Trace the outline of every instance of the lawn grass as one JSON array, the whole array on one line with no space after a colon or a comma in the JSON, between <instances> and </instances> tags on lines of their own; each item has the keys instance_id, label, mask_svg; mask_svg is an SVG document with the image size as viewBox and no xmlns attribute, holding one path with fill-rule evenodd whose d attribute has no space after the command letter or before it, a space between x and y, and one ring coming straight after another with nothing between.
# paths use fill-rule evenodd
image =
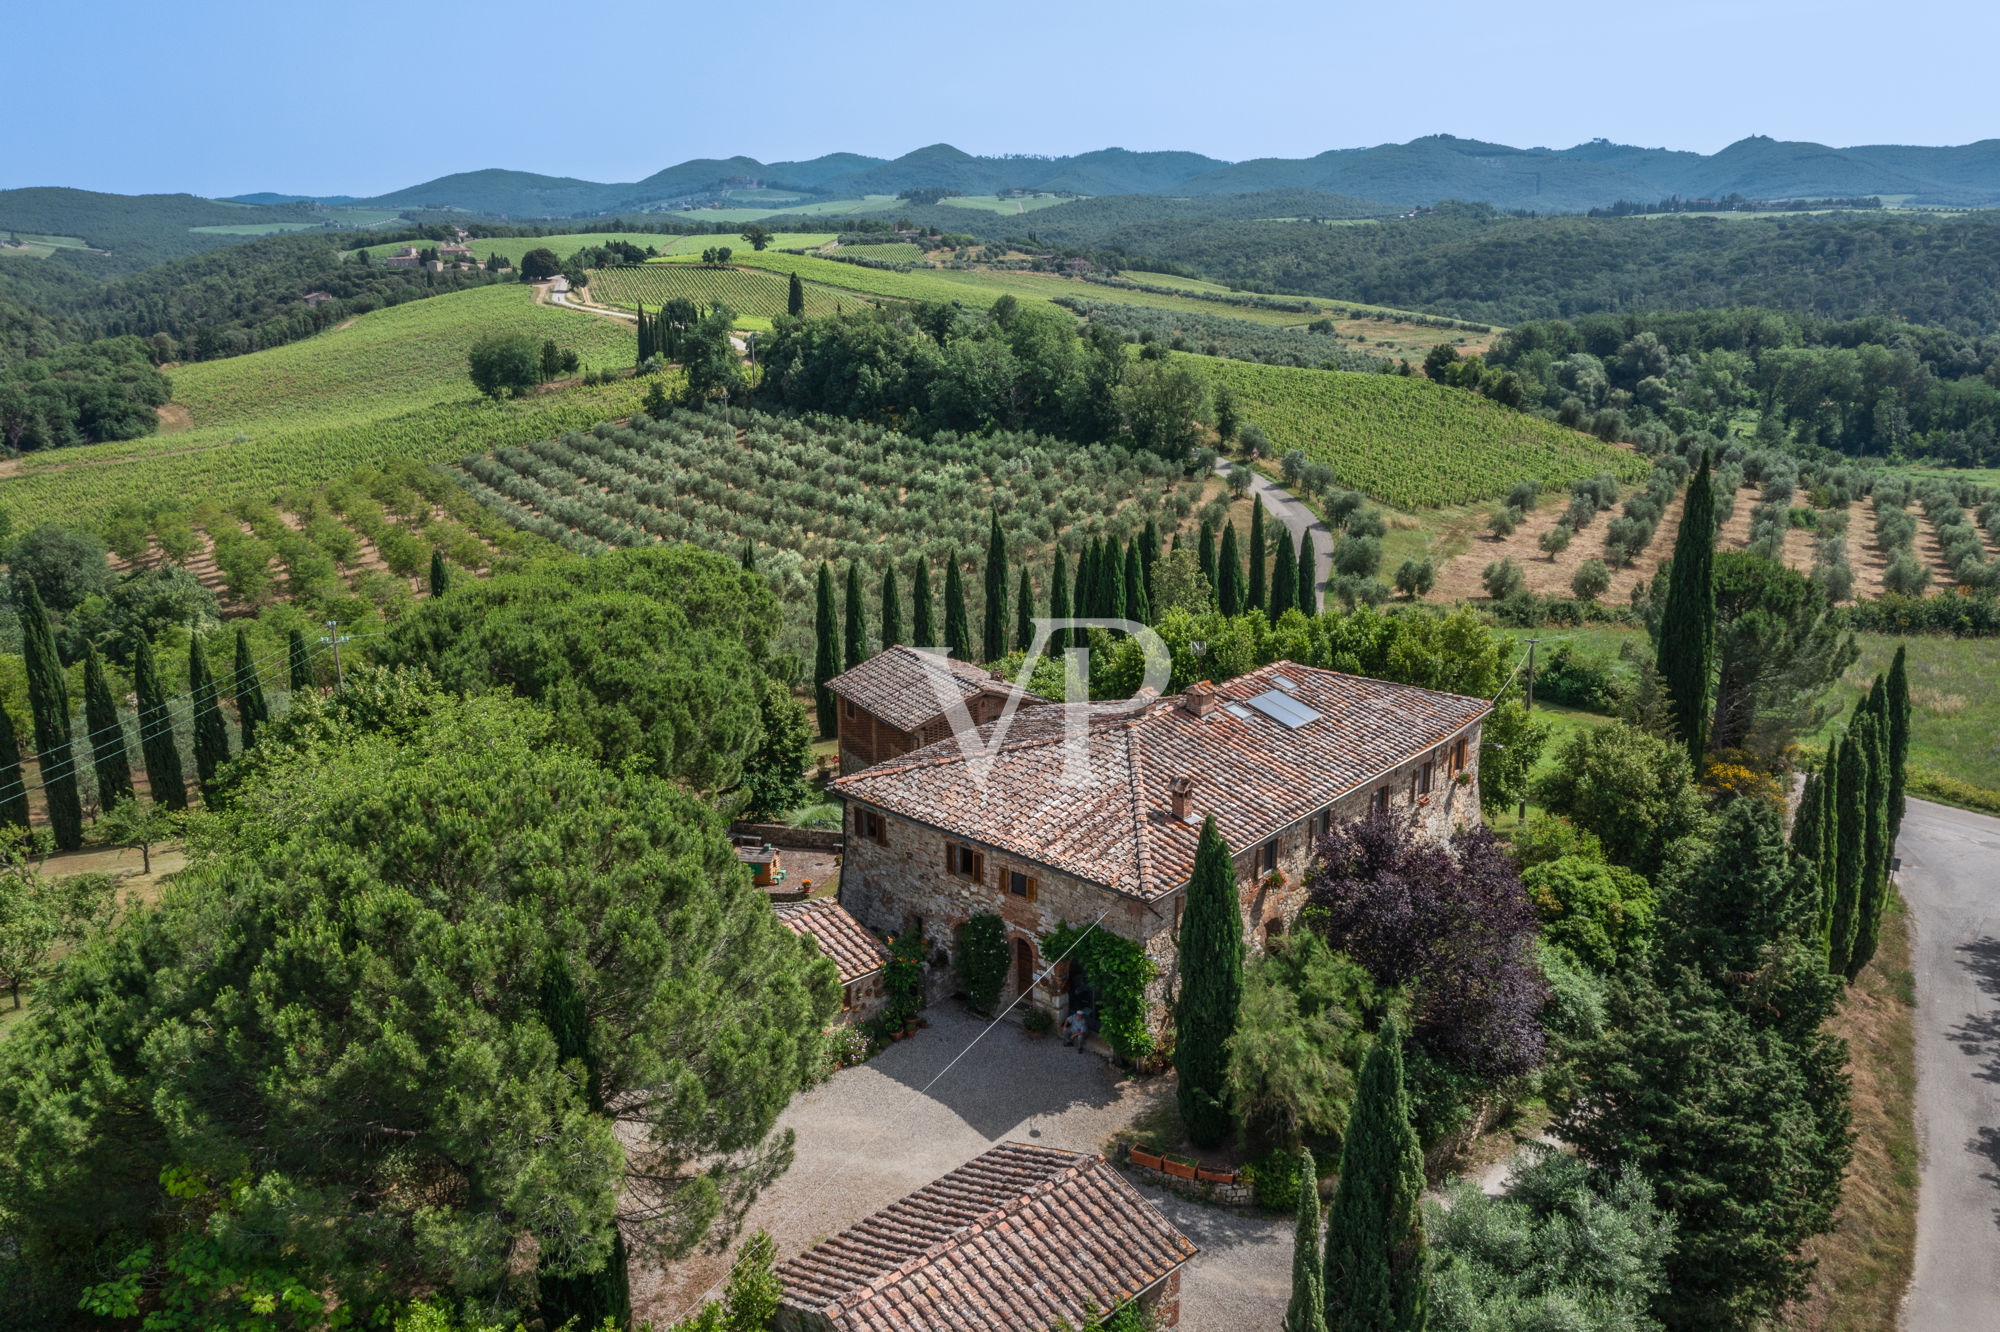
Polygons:
<instances>
[{"instance_id":1,"label":"lawn grass","mask_svg":"<svg viewBox=\"0 0 2000 1332\"><path fill-rule=\"evenodd\" d=\"M445 462L504 443L527 443L629 413L643 395L644 386L629 380L494 403L478 398L466 373L466 349L482 334L514 330L576 350L587 367L618 368L630 365L636 346L630 326L534 302L530 287L498 284L379 310L310 339L237 357L199 363L169 372L175 401L187 407L192 428L170 435L65 449L26 460L15 473L0 478L0 505L20 528L42 521L87 521L121 499L227 502L244 494L328 481L393 457Z\"/></svg>"},{"instance_id":2,"label":"lawn grass","mask_svg":"<svg viewBox=\"0 0 2000 1332\"><path fill-rule=\"evenodd\" d=\"M1856 635L1860 657L1836 684L1828 700L1839 709L1836 717L1804 743L1821 746L1838 734L1853 705L1870 686L1875 675L1887 671L1898 642L1906 645L1912 704L1910 767L1931 770L1988 791L2000 790L2000 660L2000 640L1919 636L1902 639L1881 635Z\"/></svg>"},{"instance_id":3,"label":"lawn grass","mask_svg":"<svg viewBox=\"0 0 2000 1332\"><path fill-rule=\"evenodd\" d=\"M1885 905L1877 950L1872 961L1846 990L1828 1029L1848 1042L1854 1146L1834 1232L1809 1240L1804 1252L1818 1261L1805 1298L1779 1315L1776 1326L1813 1332L1893 1332L1913 1265L1919 1166L1914 1120L1915 1069L1913 1027L1915 984L1911 969L1907 911L1899 897L1892 895Z\"/></svg>"}]
</instances>

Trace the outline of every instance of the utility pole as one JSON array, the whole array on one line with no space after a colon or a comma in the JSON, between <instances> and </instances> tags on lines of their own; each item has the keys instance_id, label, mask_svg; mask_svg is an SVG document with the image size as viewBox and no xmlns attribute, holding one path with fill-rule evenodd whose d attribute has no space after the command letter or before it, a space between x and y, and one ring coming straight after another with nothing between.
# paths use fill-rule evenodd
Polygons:
<instances>
[{"instance_id":1,"label":"utility pole","mask_svg":"<svg viewBox=\"0 0 2000 1332\"><path fill-rule=\"evenodd\" d=\"M342 672L339 649L341 643L349 640L349 636L342 636L337 633L338 620L330 620L324 623L329 633L318 638L319 643L331 645L336 669L336 693L344 686L344 677Z\"/></svg>"},{"instance_id":2,"label":"utility pole","mask_svg":"<svg viewBox=\"0 0 2000 1332\"><path fill-rule=\"evenodd\" d=\"M1531 714L1534 703L1534 687L1537 638L1531 637L1528 641L1530 651L1527 667L1527 679L1525 693L1525 711ZM1524 785L1519 805L1518 817L1521 823L1525 824L1527 807L1526 790Z\"/></svg>"}]
</instances>

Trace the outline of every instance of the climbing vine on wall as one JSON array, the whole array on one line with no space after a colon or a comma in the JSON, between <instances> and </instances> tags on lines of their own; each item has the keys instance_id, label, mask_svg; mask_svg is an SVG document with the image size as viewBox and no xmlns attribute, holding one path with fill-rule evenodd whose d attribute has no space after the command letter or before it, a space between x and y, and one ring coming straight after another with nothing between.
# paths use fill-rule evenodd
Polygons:
<instances>
[{"instance_id":1,"label":"climbing vine on wall","mask_svg":"<svg viewBox=\"0 0 2000 1332\"><path fill-rule=\"evenodd\" d=\"M1063 922L1043 941L1042 954L1045 958L1064 958L1083 965L1099 1001L1099 1031L1122 1059L1137 1060L1152 1052L1155 1043L1145 1020L1145 993L1147 985L1158 975L1158 969L1140 945L1092 926L1075 927Z\"/></svg>"},{"instance_id":2,"label":"climbing vine on wall","mask_svg":"<svg viewBox=\"0 0 2000 1332\"><path fill-rule=\"evenodd\" d=\"M981 1013L992 1012L1005 984L1009 955L1004 924L998 915L986 913L972 916L956 931L954 959L960 983L973 1007Z\"/></svg>"}]
</instances>

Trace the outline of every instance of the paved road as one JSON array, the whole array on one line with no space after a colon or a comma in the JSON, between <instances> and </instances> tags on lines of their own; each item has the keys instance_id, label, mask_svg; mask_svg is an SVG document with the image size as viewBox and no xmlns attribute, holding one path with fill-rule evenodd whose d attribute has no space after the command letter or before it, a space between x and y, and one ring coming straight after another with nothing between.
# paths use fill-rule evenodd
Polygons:
<instances>
[{"instance_id":1,"label":"paved road","mask_svg":"<svg viewBox=\"0 0 2000 1332\"><path fill-rule=\"evenodd\" d=\"M1331 555L1334 538L1332 532L1302 501L1246 464L1239 464L1245 466L1251 478L1251 493L1261 498L1271 514L1283 522L1295 546L1303 534L1310 531L1314 540L1316 556L1315 587L1323 600L1331 568ZM1215 466L1218 474L1226 476L1238 465L1227 459L1218 459Z\"/></svg>"},{"instance_id":2,"label":"paved road","mask_svg":"<svg viewBox=\"0 0 2000 1332\"><path fill-rule=\"evenodd\" d=\"M1903 1309L1908 1332L1989 1332L2000 1327L2000 820L1910 799L1898 846L1902 862L1898 883L1911 912L1916 993L1917 1128L1921 1167L1915 1270Z\"/></svg>"},{"instance_id":3,"label":"paved road","mask_svg":"<svg viewBox=\"0 0 2000 1332\"><path fill-rule=\"evenodd\" d=\"M770 1229L782 1260L860 1220L1004 1140L1020 1141L1091 1152L1173 1086L1170 1079L1124 1078L1096 1055L1080 1055L1052 1037L1033 1038L1011 1024L998 1026L931 1087L939 1072L970 1044L983 1025L950 1002L930 1008L931 1028L793 1100L779 1122L797 1133L795 1165L750 1209L746 1230ZM1277 1328L1289 1297L1292 1224L1203 1206L1142 1185L1139 1190L1202 1250L1183 1270L1181 1332L1238 1332ZM665 1326L726 1275L729 1255L699 1255L666 1268L633 1270L634 1310Z\"/></svg>"}]
</instances>

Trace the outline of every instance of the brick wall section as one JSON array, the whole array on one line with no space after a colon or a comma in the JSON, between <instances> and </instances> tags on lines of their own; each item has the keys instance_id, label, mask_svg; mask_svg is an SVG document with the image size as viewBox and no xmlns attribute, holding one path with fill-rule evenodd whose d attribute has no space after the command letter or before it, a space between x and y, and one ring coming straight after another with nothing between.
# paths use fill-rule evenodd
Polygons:
<instances>
[{"instance_id":1,"label":"brick wall section","mask_svg":"<svg viewBox=\"0 0 2000 1332\"><path fill-rule=\"evenodd\" d=\"M847 837L839 894L841 905L871 929L894 934L921 918L928 956L927 997L936 1000L952 993L956 981L947 963L957 927L975 914L997 913L1007 926L1010 951L1025 940L1037 974L1046 966L1039 942L1062 923L1081 924L1103 917L1099 927L1142 945L1161 973L1148 991L1151 1022L1162 1032L1177 979L1176 939L1184 886L1150 904L970 840L884 812L884 841L861 837L855 819L858 803L847 811ZM1419 798L1419 830L1440 839L1479 819L1478 755L1481 727L1475 723L1466 733L1466 785L1459 785L1450 774L1451 745L1417 756L1368 787L1341 798L1331 809L1335 824L1363 816L1379 788L1388 786L1392 807L1405 808ZM1290 928L1305 903L1304 877L1316 832L1314 818L1281 829L1277 835L1279 884L1261 870L1261 844L1235 849L1246 942L1256 952L1270 935ZM1059 968L1029 1000L1059 1020L1066 1015L1067 977ZM983 875L977 881L946 869L946 841L974 848L984 855ZM1006 890L1011 869L1036 878L1036 900L1030 901ZM1434 764L1428 798L1414 792L1415 782L1426 760ZM1015 969L1011 965L1002 1003L1018 996ZM1195 818L1204 811L1198 797Z\"/></svg>"}]
</instances>

